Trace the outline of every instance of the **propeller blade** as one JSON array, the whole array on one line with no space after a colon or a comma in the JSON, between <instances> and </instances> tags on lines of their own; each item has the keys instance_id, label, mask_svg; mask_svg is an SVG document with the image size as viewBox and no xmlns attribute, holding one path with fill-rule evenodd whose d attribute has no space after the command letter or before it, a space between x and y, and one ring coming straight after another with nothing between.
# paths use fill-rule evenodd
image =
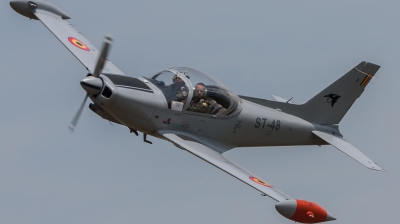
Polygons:
<instances>
[{"instance_id":1,"label":"propeller blade","mask_svg":"<svg viewBox=\"0 0 400 224\"><path fill-rule=\"evenodd\" d=\"M106 35L104 40L102 49L97 62L93 75L95 77L99 77L99 76L102 71L107 59L108 52L112 42L112 38L111 37Z\"/></svg>"},{"instance_id":2,"label":"propeller blade","mask_svg":"<svg viewBox=\"0 0 400 224\"><path fill-rule=\"evenodd\" d=\"M73 132L78 122L83 110L87 99L89 95L90 94L87 94L84 99L84 100L81 105L79 109L75 115L73 119L68 127L68 128L72 134L72 132Z\"/></svg>"}]
</instances>

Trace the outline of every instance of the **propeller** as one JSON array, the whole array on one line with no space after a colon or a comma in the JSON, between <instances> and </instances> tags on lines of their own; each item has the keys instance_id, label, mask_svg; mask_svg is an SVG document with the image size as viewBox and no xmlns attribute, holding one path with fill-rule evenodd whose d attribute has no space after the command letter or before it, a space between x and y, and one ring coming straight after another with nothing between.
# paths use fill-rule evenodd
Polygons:
<instances>
[{"instance_id":1,"label":"propeller","mask_svg":"<svg viewBox=\"0 0 400 224\"><path fill-rule=\"evenodd\" d=\"M105 64L107 60L108 53L112 42L112 38L110 36L106 35L104 40L103 43L102 49L99 55L94 71L92 75L93 77L98 78L103 69ZM80 107L68 127L71 133L74 131L76 126L83 111L86 102L88 97L89 97L89 93L87 93Z\"/></svg>"},{"instance_id":2,"label":"propeller","mask_svg":"<svg viewBox=\"0 0 400 224\"><path fill-rule=\"evenodd\" d=\"M98 78L106 62L108 53L112 42L112 38L110 36L106 35L104 40L102 50L100 54L96 65L93 74L94 77Z\"/></svg>"},{"instance_id":3,"label":"propeller","mask_svg":"<svg viewBox=\"0 0 400 224\"><path fill-rule=\"evenodd\" d=\"M73 119L68 127L68 128L72 134L72 132L73 132L77 124L77 122L78 122L83 110L86 102L89 95L90 94L86 94L86 95L83 102L82 103L79 109L75 115Z\"/></svg>"}]
</instances>

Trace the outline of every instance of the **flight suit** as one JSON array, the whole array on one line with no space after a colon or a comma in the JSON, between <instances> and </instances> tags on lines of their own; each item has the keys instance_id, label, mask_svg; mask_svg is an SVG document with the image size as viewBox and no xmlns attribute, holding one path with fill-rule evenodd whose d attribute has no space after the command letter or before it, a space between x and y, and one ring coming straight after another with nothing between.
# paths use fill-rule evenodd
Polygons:
<instances>
[{"instance_id":1,"label":"flight suit","mask_svg":"<svg viewBox=\"0 0 400 224\"><path fill-rule=\"evenodd\" d=\"M167 86L167 91L168 95L166 94L167 99L169 106L171 102L171 101L175 101L182 102L182 101L187 99L188 93L188 88L185 86L183 86L179 88L175 88L175 86L174 84Z\"/></svg>"},{"instance_id":2,"label":"flight suit","mask_svg":"<svg viewBox=\"0 0 400 224\"><path fill-rule=\"evenodd\" d=\"M195 112L211 114L217 114L223 107L210 97L206 97L199 100L193 99L188 108L187 107L187 111L191 111Z\"/></svg>"}]
</instances>

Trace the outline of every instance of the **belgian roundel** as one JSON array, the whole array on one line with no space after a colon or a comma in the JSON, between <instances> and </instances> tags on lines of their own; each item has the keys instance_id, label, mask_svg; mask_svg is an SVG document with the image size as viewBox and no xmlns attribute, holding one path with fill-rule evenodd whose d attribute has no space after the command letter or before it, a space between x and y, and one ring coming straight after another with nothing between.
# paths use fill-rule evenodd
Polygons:
<instances>
[{"instance_id":1,"label":"belgian roundel","mask_svg":"<svg viewBox=\"0 0 400 224\"><path fill-rule=\"evenodd\" d=\"M81 41L73 37L69 37L68 39L71 44L81 49L86 51L90 51L89 47L88 47Z\"/></svg>"},{"instance_id":2,"label":"belgian roundel","mask_svg":"<svg viewBox=\"0 0 400 224\"><path fill-rule=\"evenodd\" d=\"M272 188L270 187L273 187L269 184L258 179L258 178L251 176L248 178L255 182L259 184L264 186Z\"/></svg>"}]
</instances>

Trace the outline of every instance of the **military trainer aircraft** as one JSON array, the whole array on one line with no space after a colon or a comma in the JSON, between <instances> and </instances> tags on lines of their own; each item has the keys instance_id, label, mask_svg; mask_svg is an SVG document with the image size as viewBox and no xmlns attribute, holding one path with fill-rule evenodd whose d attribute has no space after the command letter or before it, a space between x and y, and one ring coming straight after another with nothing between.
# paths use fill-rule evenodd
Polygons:
<instances>
[{"instance_id":1,"label":"military trainer aircraft","mask_svg":"<svg viewBox=\"0 0 400 224\"><path fill-rule=\"evenodd\" d=\"M338 125L349 109L364 90L380 66L367 62L361 62L340 78L303 104L296 104L291 101L278 97L274 97L276 101L236 95L223 84L209 75L195 69L184 67L174 67L154 74L135 78L127 76L107 58L112 39L106 35L101 51L96 48L80 33L67 22L70 17L54 4L40 0L31 1L14 0L9 3L15 11L33 20L40 20L83 65L90 72L80 83L87 95L69 127L73 132L88 97L93 102L88 106L92 111L104 119L127 127L134 133L142 132L144 141L151 144L147 137L148 135L163 139L220 169L277 202L276 209L283 216L296 222L307 223L315 223L336 220L334 216L316 203L304 200L295 199L282 192L269 183L256 176L224 157L224 153L234 148L241 147L310 145L331 145L370 169L382 171L380 167L343 138ZM178 80L181 84L175 93L172 88ZM208 109L200 111L194 105ZM199 84L202 88L196 89ZM192 103L197 100L197 104Z\"/></svg>"}]
</instances>

